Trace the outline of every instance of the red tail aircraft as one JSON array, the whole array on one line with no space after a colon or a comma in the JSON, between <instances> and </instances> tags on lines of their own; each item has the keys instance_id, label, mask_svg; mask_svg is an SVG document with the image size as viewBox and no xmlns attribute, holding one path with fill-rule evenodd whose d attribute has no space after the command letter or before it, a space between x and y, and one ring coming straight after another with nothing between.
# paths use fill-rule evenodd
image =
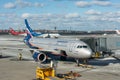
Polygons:
<instances>
[{"instance_id":1,"label":"red tail aircraft","mask_svg":"<svg viewBox=\"0 0 120 80\"><path fill-rule=\"evenodd\" d=\"M16 36L21 35L22 36L26 36L27 34L26 30L25 32L18 31L20 32L15 31L14 29L10 28L9 33Z\"/></svg>"}]
</instances>

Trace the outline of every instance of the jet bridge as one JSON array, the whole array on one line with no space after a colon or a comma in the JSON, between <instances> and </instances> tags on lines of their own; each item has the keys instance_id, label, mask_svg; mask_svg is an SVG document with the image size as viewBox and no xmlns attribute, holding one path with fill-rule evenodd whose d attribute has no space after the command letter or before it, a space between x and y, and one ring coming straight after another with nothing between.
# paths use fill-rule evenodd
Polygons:
<instances>
[{"instance_id":1,"label":"jet bridge","mask_svg":"<svg viewBox=\"0 0 120 80\"><path fill-rule=\"evenodd\" d=\"M94 53L95 52L109 52L113 50L120 50L120 36L114 35L109 36L111 35L101 36L103 35L100 36L96 37L98 36L94 37L89 37L81 39L81 40L85 42L90 46Z\"/></svg>"}]
</instances>

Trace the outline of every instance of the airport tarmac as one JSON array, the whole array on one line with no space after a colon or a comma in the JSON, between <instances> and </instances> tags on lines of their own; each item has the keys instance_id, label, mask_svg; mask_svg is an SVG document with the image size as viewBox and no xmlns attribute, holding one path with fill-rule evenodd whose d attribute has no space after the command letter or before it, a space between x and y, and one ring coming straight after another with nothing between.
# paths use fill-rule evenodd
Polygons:
<instances>
[{"instance_id":1,"label":"airport tarmac","mask_svg":"<svg viewBox=\"0 0 120 80\"><path fill-rule=\"evenodd\" d=\"M70 71L78 72L78 73L83 76L77 78L77 80L120 80L120 61L114 59L114 58L108 57L110 58L99 59L91 60L90 59L88 64L92 65L95 68L91 69L79 67L77 67L75 61L71 59L67 61L59 61L58 59L57 69L57 73L66 73ZM23 50L22 52L24 59L21 61L18 60L18 53L22 51L16 50L1 50L0 52L3 56L4 57L0 58L0 80L35 80L35 71L37 66L40 66L35 62L33 61L32 56L29 51ZM25 48L29 48L22 42L23 38L23 37L6 36L1 36L0 34L0 46L2 47L6 47ZM48 63L47 65L49 65Z\"/></svg>"}]
</instances>

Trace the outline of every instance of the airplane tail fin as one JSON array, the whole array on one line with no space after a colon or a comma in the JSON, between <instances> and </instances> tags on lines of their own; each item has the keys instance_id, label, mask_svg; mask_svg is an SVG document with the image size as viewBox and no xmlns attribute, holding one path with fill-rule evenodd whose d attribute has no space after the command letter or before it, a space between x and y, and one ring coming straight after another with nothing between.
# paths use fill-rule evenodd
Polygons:
<instances>
[{"instance_id":1,"label":"airplane tail fin","mask_svg":"<svg viewBox=\"0 0 120 80\"><path fill-rule=\"evenodd\" d=\"M17 35L17 32L12 28L10 28L9 31L9 33L13 35Z\"/></svg>"},{"instance_id":2,"label":"airplane tail fin","mask_svg":"<svg viewBox=\"0 0 120 80\"><path fill-rule=\"evenodd\" d=\"M25 19L25 23L28 31L32 36L37 36L41 34L38 34L32 30L28 23L27 19Z\"/></svg>"},{"instance_id":3,"label":"airplane tail fin","mask_svg":"<svg viewBox=\"0 0 120 80\"><path fill-rule=\"evenodd\" d=\"M27 19L25 19L25 23L28 30L28 31L32 33L33 32L34 32L30 27L28 23Z\"/></svg>"},{"instance_id":4,"label":"airplane tail fin","mask_svg":"<svg viewBox=\"0 0 120 80\"><path fill-rule=\"evenodd\" d=\"M11 32L15 32L15 30L12 30L14 29L10 27L9 30Z\"/></svg>"},{"instance_id":5,"label":"airplane tail fin","mask_svg":"<svg viewBox=\"0 0 120 80\"><path fill-rule=\"evenodd\" d=\"M25 22L27 29L26 28L27 36L25 36L24 41L28 46L30 44L28 44L30 39L34 37L33 36L31 32L32 30L28 24L27 19L25 19Z\"/></svg>"}]
</instances>

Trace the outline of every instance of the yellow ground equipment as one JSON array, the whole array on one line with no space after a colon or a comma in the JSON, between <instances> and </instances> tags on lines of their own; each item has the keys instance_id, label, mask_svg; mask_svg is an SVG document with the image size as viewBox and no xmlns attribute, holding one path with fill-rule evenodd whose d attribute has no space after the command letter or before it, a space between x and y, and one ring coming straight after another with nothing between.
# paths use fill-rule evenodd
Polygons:
<instances>
[{"instance_id":1,"label":"yellow ground equipment","mask_svg":"<svg viewBox=\"0 0 120 80\"><path fill-rule=\"evenodd\" d=\"M62 74L56 74L56 70L57 64L54 60L52 63L51 61L51 67L47 66L42 66L40 63L39 67L36 68L36 79L39 80L73 80L75 78L81 76L79 74L72 71L68 72L70 73Z\"/></svg>"},{"instance_id":2,"label":"yellow ground equipment","mask_svg":"<svg viewBox=\"0 0 120 80\"><path fill-rule=\"evenodd\" d=\"M47 68L43 68L37 67L36 72L36 79L39 80L50 80L49 76L50 77L55 77L54 71L55 70L50 67Z\"/></svg>"},{"instance_id":3,"label":"yellow ground equipment","mask_svg":"<svg viewBox=\"0 0 120 80\"><path fill-rule=\"evenodd\" d=\"M99 52L95 52L95 55L94 53L93 58L100 58L101 57L101 53Z\"/></svg>"},{"instance_id":4,"label":"yellow ground equipment","mask_svg":"<svg viewBox=\"0 0 120 80\"><path fill-rule=\"evenodd\" d=\"M37 67L36 72L36 80L63 80L65 79L61 79L55 76L55 70L53 68L49 67L45 67L43 68Z\"/></svg>"},{"instance_id":5,"label":"yellow ground equipment","mask_svg":"<svg viewBox=\"0 0 120 80\"><path fill-rule=\"evenodd\" d=\"M82 76L78 73L74 72L71 71L65 74L57 74L57 77L55 74L55 70L54 69L50 67L44 68L37 67L36 72L36 79L39 80L75 80L76 78Z\"/></svg>"}]
</instances>

